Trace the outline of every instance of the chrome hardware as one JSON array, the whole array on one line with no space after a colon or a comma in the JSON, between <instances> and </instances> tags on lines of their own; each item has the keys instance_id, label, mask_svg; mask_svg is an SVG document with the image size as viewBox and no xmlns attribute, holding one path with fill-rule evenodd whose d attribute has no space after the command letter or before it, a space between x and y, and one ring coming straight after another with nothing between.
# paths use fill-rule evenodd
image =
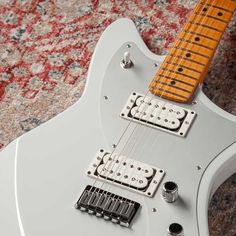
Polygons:
<instances>
[{"instance_id":1,"label":"chrome hardware","mask_svg":"<svg viewBox=\"0 0 236 236\"><path fill-rule=\"evenodd\" d=\"M181 236L185 235L183 233L183 229L182 225L181 225L177 223L174 223L170 224L170 225L167 231L168 232L167 235L170 236Z\"/></svg>"},{"instance_id":2,"label":"chrome hardware","mask_svg":"<svg viewBox=\"0 0 236 236\"><path fill-rule=\"evenodd\" d=\"M75 205L75 208L83 212L86 212L91 215L95 215L98 217L102 217L106 220L118 224L122 226L129 227L133 219L137 213L140 207L140 204L136 202L107 191L101 189L93 186L88 185L83 192L79 199Z\"/></svg>"},{"instance_id":3,"label":"chrome hardware","mask_svg":"<svg viewBox=\"0 0 236 236\"><path fill-rule=\"evenodd\" d=\"M122 60L121 63L120 62L122 68L127 69L131 68L133 65L133 63L130 58L130 53L129 52L125 52Z\"/></svg>"},{"instance_id":4,"label":"chrome hardware","mask_svg":"<svg viewBox=\"0 0 236 236\"><path fill-rule=\"evenodd\" d=\"M169 181L167 183L166 181L163 185L162 191L162 195L165 201L169 203L172 203L176 201L178 197L178 185L176 183Z\"/></svg>"}]
</instances>

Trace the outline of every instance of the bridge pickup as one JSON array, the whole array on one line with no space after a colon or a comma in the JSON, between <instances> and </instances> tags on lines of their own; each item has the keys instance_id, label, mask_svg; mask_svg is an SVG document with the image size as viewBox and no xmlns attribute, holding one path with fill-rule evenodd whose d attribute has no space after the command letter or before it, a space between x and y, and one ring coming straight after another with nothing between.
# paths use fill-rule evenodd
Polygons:
<instances>
[{"instance_id":1,"label":"bridge pickup","mask_svg":"<svg viewBox=\"0 0 236 236\"><path fill-rule=\"evenodd\" d=\"M139 208L140 208L140 204L131 200L101 189L88 185L83 192L75 205L75 208L81 210L82 212L86 212L92 215L96 215L98 217L102 217L106 220L109 220L122 226L129 227Z\"/></svg>"},{"instance_id":2,"label":"bridge pickup","mask_svg":"<svg viewBox=\"0 0 236 236\"><path fill-rule=\"evenodd\" d=\"M154 98L133 92L130 96L123 109L120 115L121 117L144 125L170 133L180 136L185 137L190 127L193 122L196 115L196 112L176 105L169 102L163 101L160 99Z\"/></svg>"},{"instance_id":3,"label":"bridge pickup","mask_svg":"<svg viewBox=\"0 0 236 236\"><path fill-rule=\"evenodd\" d=\"M128 189L144 195L149 197L153 197L165 173L164 170L136 160L127 157L116 153L112 153L108 151L101 149L95 156L92 162L87 170L87 174L91 177L98 178L102 180Z\"/></svg>"}]
</instances>

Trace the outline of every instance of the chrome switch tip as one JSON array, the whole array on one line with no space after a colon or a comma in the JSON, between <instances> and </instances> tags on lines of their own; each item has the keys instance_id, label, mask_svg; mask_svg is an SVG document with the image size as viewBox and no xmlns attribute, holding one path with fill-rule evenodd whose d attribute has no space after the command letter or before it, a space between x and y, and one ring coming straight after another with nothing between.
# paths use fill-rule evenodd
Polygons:
<instances>
[{"instance_id":1,"label":"chrome switch tip","mask_svg":"<svg viewBox=\"0 0 236 236\"><path fill-rule=\"evenodd\" d=\"M122 68L127 69L131 68L133 65L133 63L130 58L130 51L129 53L128 51L124 53L123 58L120 64Z\"/></svg>"}]
</instances>

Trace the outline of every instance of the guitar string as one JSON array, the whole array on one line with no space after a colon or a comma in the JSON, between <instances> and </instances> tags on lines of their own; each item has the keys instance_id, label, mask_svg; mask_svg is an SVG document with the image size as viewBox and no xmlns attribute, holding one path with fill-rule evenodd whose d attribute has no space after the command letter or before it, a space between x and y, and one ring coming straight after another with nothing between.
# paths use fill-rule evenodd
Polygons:
<instances>
[{"instance_id":1,"label":"guitar string","mask_svg":"<svg viewBox=\"0 0 236 236\"><path fill-rule=\"evenodd\" d=\"M203 16L203 17L200 22L201 24L203 22L206 17L207 19L207 16ZM204 7L205 6L202 6L202 10ZM194 35L191 37L192 38ZM179 64L181 64L180 62ZM147 130L149 130L148 128ZM212 3L213 5L213 2ZM197 12L196 11L196 13L197 13ZM209 20L209 19L208 18L208 20ZM208 33L208 30L207 31ZM191 50L191 49L190 48L190 50ZM177 65L177 67L178 67L178 66ZM140 127L139 126L139 128L140 128ZM151 130L150 131L151 133Z\"/></svg>"},{"instance_id":2,"label":"guitar string","mask_svg":"<svg viewBox=\"0 0 236 236\"><path fill-rule=\"evenodd\" d=\"M108 168L108 174L109 176L109 171L110 171ZM162 111L162 110L161 109L161 111ZM119 158L119 155L118 156ZM115 164L115 161L114 162Z\"/></svg>"},{"instance_id":3,"label":"guitar string","mask_svg":"<svg viewBox=\"0 0 236 236\"><path fill-rule=\"evenodd\" d=\"M143 136L148 136L147 132L152 133L153 129L148 129L144 130L144 132ZM180 55L182 58L182 60L179 60L179 64L176 65L177 69L179 65L183 63L181 62L184 61L184 57L182 57L184 53L181 53ZM141 145L143 146L142 151L141 149L142 153L140 152L139 151L139 156L142 156L145 148L144 149L145 144ZM202 6L198 8L199 12L201 8L201 11L204 7L205 6ZM192 35L190 38L191 41L195 36L196 38L196 35ZM168 113L165 114L167 114L165 118L162 119L166 119L168 117ZM170 107L169 110L171 110L174 106L174 105ZM138 143L137 141L136 144L136 148L138 145L140 142ZM201 22L205 20L204 19L203 19L202 18L200 23L203 23ZM188 50L192 50L193 47L192 47ZM205 31L208 32L208 29ZM195 13L199 13L197 12L195 11ZM136 153L137 152L137 148L136 149ZM138 155L134 155L135 157ZM152 114L152 113L153 112L149 113ZM195 63L190 63L193 64Z\"/></svg>"},{"instance_id":4,"label":"guitar string","mask_svg":"<svg viewBox=\"0 0 236 236\"><path fill-rule=\"evenodd\" d=\"M212 11L213 11L213 10L212 9ZM207 31L208 33L208 30ZM207 36L207 33L206 34ZM150 130L150 132L151 132L151 131Z\"/></svg>"},{"instance_id":5,"label":"guitar string","mask_svg":"<svg viewBox=\"0 0 236 236\"><path fill-rule=\"evenodd\" d=\"M152 147L155 142L157 138L154 138L151 145L152 145ZM209 31L209 29L207 29L205 34L207 35ZM213 13L214 9L212 7L211 11L212 10L211 12ZM154 132L154 130L150 130L149 132ZM219 25L221 23L217 23L217 22L215 23ZM193 161L194 161L192 157L190 155L190 159L191 157ZM201 35L202 31L202 29L200 32ZM204 8L203 6L202 9ZM209 18L208 20L210 20ZM213 5L213 2L212 3ZM208 15L208 12L207 13ZM210 15L211 15L211 14L210 13ZM216 28L217 28L217 27L216 26ZM150 146L149 145L149 147L150 147Z\"/></svg>"},{"instance_id":6,"label":"guitar string","mask_svg":"<svg viewBox=\"0 0 236 236\"><path fill-rule=\"evenodd\" d=\"M147 119L146 124L148 121ZM127 146L128 141L126 144ZM118 156L119 158L120 153ZM145 100L145 99L146 98L142 99ZM130 137L132 135L131 133ZM103 184L102 187L104 184L103 182ZM146 107L148 107L147 105ZM141 126L143 126L142 124ZM164 89L164 91L165 91L165 90ZM164 92L163 91L163 93L164 93ZM161 95L161 97L162 97L162 96ZM151 100L152 100L152 99L151 98ZM137 108L137 110L138 110L138 109ZM143 110L144 110L144 109L143 108ZM141 113L142 115L142 112ZM136 128L136 127L135 126L135 128ZM134 143L135 143L135 142L134 141ZM123 149L124 149L124 148L123 147ZM122 151L123 151L123 150L122 149ZM114 162L115 164L115 161ZM109 171L108 172L109 174Z\"/></svg>"},{"instance_id":7,"label":"guitar string","mask_svg":"<svg viewBox=\"0 0 236 236\"><path fill-rule=\"evenodd\" d=\"M144 130L144 135L146 131L152 132L150 131L152 131L152 129L148 129L148 128L142 126L137 128L140 128L138 129L144 128L144 129L146 128L146 130ZM135 159L131 165L132 165L136 162L137 158L137 157L138 156L134 155L136 157ZM175 67L178 67L184 59L180 60L178 65ZM163 119L164 121L166 117L167 119L168 113L169 112L166 112L166 115ZM130 151L132 152L133 150L135 154L135 150L137 153L137 148L132 148L135 149ZM132 175L135 170L134 169L133 167L131 174L132 177L134 175ZM137 146L140 142L132 142ZM174 104L167 109L173 109L173 106L175 106ZM129 188L131 186L130 182L133 180L131 178L129 184L128 183ZM125 156L130 157L131 155L132 154L128 155L128 154ZM126 165L127 167L125 169L129 168L127 164ZM146 102L147 103L151 102L150 101L150 100ZM163 102L164 103L162 107L165 106L165 103ZM144 145L142 145L143 147L143 151L144 149ZM153 108L152 111L156 109L154 108ZM143 135L139 137L139 138L141 137L141 139ZM161 111L162 113L162 109L160 109ZM160 113L159 113L157 117L158 117ZM147 123L149 120L146 121L146 122ZM196 15L194 18L197 17ZM190 3L189 1L188 5ZM202 21L204 20L202 19L201 19ZM183 31L179 32L182 33L182 32ZM151 98L150 98L151 100L153 99ZM186 34L188 33L187 31ZM138 186L137 189L138 191ZM162 171L161 169L160 171ZM152 115L152 112L151 113ZM129 164L130 166L130 163ZM121 165L122 167L122 164ZM109 171L108 172L109 174ZM139 175L140 177L140 174Z\"/></svg>"},{"instance_id":8,"label":"guitar string","mask_svg":"<svg viewBox=\"0 0 236 236\"><path fill-rule=\"evenodd\" d=\"M146 133L145 131L146 135L145 133L144 136L147 136L151 134L152 132L153 134L155 130L151 129L146 129ZM140 153L139 151L139 156L142 156L144 152L145 148L144 147L145 144L144 144L142 149ZM156 139L155 137L152 141L152 145L155 143ZM209 31L209 29L207 29L205 34L207 35ZM193 39L195 37L194 35L189 39ZM200 10L201 8L201 11L204 7L205 6L201 6ZM215 9L212 9L212 13L214 10ZM202 31L202 29L200 32L201 35ZM199 23L202 23L203 19L202 21ZM135 157L137 156L136 154ZM170 144L169 146L171 146ZM137 153L137 150L136 151Z\"/></svg>"},{"instance_id":9,"label":"guitar string","mask_svg":"<svg viewBox=\"0 0 236 236\"><path fill-rule=\"evenodd\" d=\"M108 159L109 160L112 155L114 151L113 149L113 151L110 155ZM103 182L102 187L104 184ZM177 43L177 42L176 41L176 43ZM146 97L146 96L145 95L145 97ZM137 110L138 110L138 109L137 108ZM118 156L119 156L119 155L118 154ZM110 164L110 163L109 162L109 164ZM106 164L105 165L106 167ZM104 166L104 168L105 168L105 167ZM109 169L109 168L108 167L108 169ZM107 177L106 178L107 180ZM90 202L90 201L89 200L89 202Z\"/></svg>"},{"instance_id":10,"label":"guitar string","mask_svg":"<svg viewBox=\"0 0 236 236\"><path fill-rule=\"evenodd\" d=\"M206 15L207 21L203 23L205 23L211 19L207 18L207 15L210 15L214 12L214 8L208 7L210 8L209 12L208 10ZM208 32L211 30L207 29L206 29L205 35L208 35ZM153 134L155 130L151 129L150 128L149 133L153 132ZM154 138L152 141L152 145L153 145L155 141L157 138ZM204 36L204 34L202 34L203 28L200 30L200 34ZM215 22L215 24L219 25L221 23ZM205 7L203 6L199 9L203 9ZM215 4L214 1L212 2L213 6ZM143 153L144 151L144 147L142 151ZM203 20L204 22L203 18L202 21L200 22L201 24ZM212 12L209 14L210 10ZM194 37L193 35L192 38Z\"/></svg>"}]
</instances>

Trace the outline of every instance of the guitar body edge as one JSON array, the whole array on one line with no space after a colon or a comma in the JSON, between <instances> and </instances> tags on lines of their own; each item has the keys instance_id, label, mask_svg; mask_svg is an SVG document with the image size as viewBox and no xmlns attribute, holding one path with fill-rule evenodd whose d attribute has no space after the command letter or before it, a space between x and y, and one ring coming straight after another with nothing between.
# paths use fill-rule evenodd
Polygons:
<instances>
[{"instance_id":1,"label":"guitar body edge","mask_svg":"<svg viewBox=\"0 0 236 236\"><path fill-rule=\"evenodd\" d=\"M91 61L85 90L80 100L65 111L46 123L19 138L13 142L0 153L0 164L1 168L7 167L1 172L0 187L9 197L3 196L4 201L0 201L1 214L0 218L7 216L3 222L3 226L0 227L0 234L11 236L19 235L26 236L33 236L24 231L24 216L24 209L21 205L22 200L18 200L16 192L21 196L22 183L24 182L20 174L22 174L24 169L22 166L23 150L27 149L26 142L37 135L37 133L45 133L57 126L65 126L64 117L66 117L66 121L70 123L76 120L74 116L76 113L77 123L81 120L86 121L86 116L85 112L90 109L87 107L92 104L97 110L87 112L92 118L88 122L94 122L94 139L98 139L107 148L111 148L113 139L109 131L103 130L104 125L103 122L108 122L107 118L98 119L93 121L93 113L99 113L98 109L103 109L104 105L104 101L101 102L101 95L105 97L106 87L107 85L105 80L109 64L119 48L126 43L131 42L135 44L144 55L152 61L161 63L165 56L158 56L149 51L139 35L132 21L128 19L120 19L107 28L101 37L98 43ZM197 211L198 228L199 232L195 235L204 236L208 235L207 210L210 198L219 185L232 174L235 172L236 160L236 145L231 142L225 150L221 150L207 167L202 175L197 194ZM216 113L218 117L225 118L227 124L232 123L233 130L236 130L236 118L232 115L219 108L215 105L199 90L196 96L196 100L212 112ZM20 147L19 158L16 148L18 142ZM151 229L146 235L152 235ZM17 167L16 165L15 157L18 162ZM9 224L12 231L9 231ZM21 217L23 220L21 226ZM18 204L21 206L17 209ZM5 183L9 183L8 187ZM60 129L57 133L60 134Z\"/></svg>"}]
</instances>

